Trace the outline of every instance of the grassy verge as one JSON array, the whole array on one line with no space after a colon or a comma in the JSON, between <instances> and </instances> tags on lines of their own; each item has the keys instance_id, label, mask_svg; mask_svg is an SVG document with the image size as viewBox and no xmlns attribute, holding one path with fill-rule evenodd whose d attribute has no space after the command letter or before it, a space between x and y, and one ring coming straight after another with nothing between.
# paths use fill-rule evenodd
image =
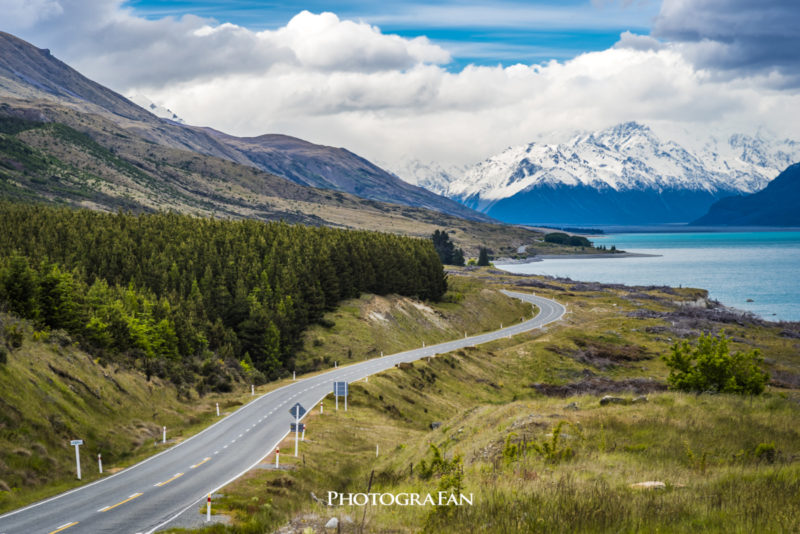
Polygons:
<instances>
[{"instance_id":1,"label":"grassy verge","mask_svg":"<svg viewBox=\"0 0 800 534\"><path fill-rule=\"evenodd\" d=\"M218 402L222 417L253 399L248 385L240 384L233 393L200 396L193 393L187 398L180 398L173 384L154 377L148 382L142 374L117 365L102 365L69 341L64 334L35 331L28 323L2 315L0 326L13 324L23 332L22 344L7 355L8 361L0 367L0 514L119 471L194 435L218 420L215 406ZM76 480L74 450L68 443L73 439L83 439L85 444L81 449L82 481ZM287 379L256 387L255 393L259 395L287 384L291 380ZM103 454L104 475L98 473L97 453ZM167 444L162 443L162 425L167 427Z\"/></svg>"},{"instance_id":2,"label":"grassy verge","mask_svg":"<svg viewBox=\"0 0 800 534\"><path fill-rule=\"evenodd\" d=\"M448 281L448 290L442 302L426 303L402 297L366 295L343 303L333 312L326 315L322 325L313 325L304 335L304 347L297 355L297 369L304 371L333 367L333 362L349 363L419 347L423 342L428 345L482 332L498 329L502 324L509 325L531 315L531 306L515 299L510 299L475 278L451 277Z\"/></svg>"},{"instance_id":3,"label":"grassy verge","mask_svg":"<svg viewBox=\"0 0 800 534\"><path fill-rule=\"evenodd\" d=\"M723 311L697 306L706 296L701 290L588 285L529 277L519 278L481 270L465 273L485 284L532 289L566 303L570 312L563 325L396 368L352 387L351 409L312 417L299 459L287 470L255 470L227 488L217 507L234 517L234 526L214 525L201 532L269 532L288 522L285 532L320 531L329 517L340 517L345 531L378 532L793 532L800 521L800 392L791 385L798 375L797 325L763 323L746 317L731 318ZM773 380L766 394L753 398L724 395L691 395L662 391L666 370L660 357L676 339L723 330L735 340L733 350L760 347ZM428 476L420 462L432 463L434 445L448 463L463 457L461 491L473 494L473 506L443 508L410 506L324 507L309 497L311 492L324 499L328 491L365 492L372 474L371 492L430 493L453 487L453 476ZM600 405L599 398L607 392L630 401L644 392L645 402ZM659 482L660 489L645 489L633 485L649 481Z\"/></svg>"},{"instance_id":4,"label":"grassy verge","mask_svg":"<svg viewBox=\"0 0 800 534\"><path fill-rule=\"evenodd\" d=\"M188 398L180 398L173 385L155 377L149 382L140 374L118 365L103 366L77 347L63 334L36 331L30 324L5 315L0 317L0 327L13 324L24 333L22 345L9 353L7 363L0 366L0 496L0 514L99 478L96 459L98 452L103 455L105 476L131 465L197 433L216 421L215 404L219 402L223 415L251 400L248 384L240 384L234 393L199 396L191 391ZM428 304L403 298L366 296L347 303L327 317L330 327L316 326L308 333L299 371L304 372L333 365L334 358L343 364L379 355L378 349L388 353L418 347L421 332L428 344L458 337L460 332L468 329L471 333L498 328L500 322L532 313L529 306L505 297L475 281L455 280L444 303ZM83 482L76 480L73 449L69 445L70 439L83 439L86 444L81 450ZM287 384L287 379L255 388L258 395ZM161 426L168 426L167 445L161 443ZM368 315L377 309L383 310L382 318L376 322Z\"/></svg>"}]
</instances>

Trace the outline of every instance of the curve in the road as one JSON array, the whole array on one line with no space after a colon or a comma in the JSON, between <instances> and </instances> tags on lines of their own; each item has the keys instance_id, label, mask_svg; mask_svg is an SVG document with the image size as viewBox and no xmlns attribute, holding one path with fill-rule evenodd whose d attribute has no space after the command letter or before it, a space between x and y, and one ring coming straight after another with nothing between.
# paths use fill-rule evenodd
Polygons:
<instances>
[{"instance_id":1,"label":"curve in the road","mask_svg":"<svg viewBox=\"0 0 800 534\"><path fill-rule=\"evenodd\" d=\"M503 290L504 294L536 305L540 311L532 318L499 330L382 357L334 369L284 386L263 395L195 435L168 449L120 472L54 497L0 516L0 534L113 533L151 533L169 523L184 511L245 473L268 456L287 435L289 423L294 421L288 410L296 401L311 409L329 393L334 381L352 382L401 364L537 329L560 319L567 310L562 305L552 300L530 294Z\"/></svg>"}]
</instances>

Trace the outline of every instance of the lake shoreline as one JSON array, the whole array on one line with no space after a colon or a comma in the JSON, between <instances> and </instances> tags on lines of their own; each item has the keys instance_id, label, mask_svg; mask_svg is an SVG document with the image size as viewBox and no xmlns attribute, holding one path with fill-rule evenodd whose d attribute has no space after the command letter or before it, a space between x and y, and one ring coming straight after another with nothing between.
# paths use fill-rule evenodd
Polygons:
<instances>
[{"instance_id":1,"label":"lake shoreline","mask_svg":"<svg viewBox=\"0 0 800 534\"><path fill-rule=\"evenodd\" d=\"M505 258L498 258L492 262L496 264L512 265L517 264L524 264L540 262L550 259L610 259L623 258L646 257L662 257L658 254L653 254L626 252L620 252L618 253L582 254L565 254L561 255L555 254L545 254L523 259Z\"/></svg>"},{"instance_id":2,"label":"lake shoreline","mask_svg":"<svg viewBox=\"0 0 800 534\"><path fill-rule=\"evenodd\" d=\"M731 307L749 311L768 321L800 321L800 310L797 297L800 293L800 279L796 276L800 254L800 232L783 232L645 233L610 235L594 242L609 248L614 246L616 250L631 252L613 254L606 250L593 251L601 254L582 254L578 258L602 257L607 258L626 257L627 261L569 261L575 257L546 255L520 260L496 260L494 265L507 271L523 274L547 275L575 280L589 280L602 283L621 283L629 285L660 285L704 288L709 290L710 297ZM657 258L640 256L640 254L658 254Z\"/></svg>"}]
</instances>

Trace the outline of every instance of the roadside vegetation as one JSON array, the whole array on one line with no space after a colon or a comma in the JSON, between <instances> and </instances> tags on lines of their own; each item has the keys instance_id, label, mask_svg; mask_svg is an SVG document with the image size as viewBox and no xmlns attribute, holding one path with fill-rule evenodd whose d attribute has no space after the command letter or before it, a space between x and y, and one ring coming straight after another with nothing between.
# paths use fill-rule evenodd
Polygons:
<instances>
[{"instance_id":1,"label":"roadside vegetation","mask_svg":"<svg viewBox=\"0 0 800 534\"><path fill-rule=\"evenodd\" d=\"M84 482L98 477L96 455L102 454L106 475L162 450L161 426L167 426L167 447L190 436L217 420L214 406L218 402L223 416L251 399L247 369L238 363L217 362L229 375L223 392L181 387L155 374L148 377L127 360L115 360L86 350L66 331L0 312L0 434L0 513L76 486L74 456L69 440L81 437L87 443L81 450ZM440 302L426 302L397 295L366 295L347 301L324 317L329 323L312 325L303 337L303 350L298 353L299 373L315 369L323 361L344 363L377 356L381 347L388 353L419 347L422 338L430 343L462 336L465 329L472 333L499 328L499 322L516 320L532 313L530 306L505 297L476 280L456 278ZM287 379L268 382L255 388L258 395L284 384Z\"/></svg>"},{"instance_id":2,"label":"roadside vegetation","mask_svg":"<svg viewBox=\"0 0 800 534\"><path fill-rule=\"evenodd\" d=\"M484 285L533 290L568 305L570 313L561 325L404 365L351 386L350 411L313 410L299 459L286 458L287 469L255 470L223 490L214 510L231 515L233 526L216 525L200 530L205 533L298 532L310 528L319 533L330 517L338 517L343 532L599 532L792 532L800 522L800 374L800 324L775 324L719 307L702 290L589 284L535 277L513 277L488 269L464 270L463 274ZM770 378L763 394L732 393L687 393L669 390L667 355L687 341L692 355L710 342L718 349L724 331L730 354L750 354L757 347L765 361L751 361ZM328 491L365 492L372 478L371 491L431 493L456 485L473 494L474 505L458 507L376 506L329 507L311 498L311 492L324 501Z\"/></svg>"}]
</instances>

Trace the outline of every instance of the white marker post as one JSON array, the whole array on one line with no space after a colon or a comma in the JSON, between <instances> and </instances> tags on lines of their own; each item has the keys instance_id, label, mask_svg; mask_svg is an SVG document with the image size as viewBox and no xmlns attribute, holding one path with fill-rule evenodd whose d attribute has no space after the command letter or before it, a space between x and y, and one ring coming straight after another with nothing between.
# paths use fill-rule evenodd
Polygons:
<instances>
[{"instance_id":1,"label":"white marker post","mask_svg":"<svg viewBox=\"0 0 800 534\"><path fill-rule=\"evenodd\" d=\"M423 340L422 345L423 349L425 347L425 343Z\"/></svg>"},{"instance_id":2,"label":"white marker post","mask_svg":"<svg viewBox=\"0 0 800 534\"><path fill-rule=\"evenodd\" d=\"M206 522L209 522L211 519L211 494L208 494L207 501L207 507Z\"/></svg>"},{"instance_id":3,"label":"white marker post","mask_svg":"<svg viewBox=\"0 0 800 534\"><path fill-rule=\"evenodd\" d=\"M254 386L255 385L251 384L251 395L252 395L256 394L254 392Z\"/></svg>"},{"instance_id":4,"label":"white marker post","mask_svg":"<svg viewBox=\"0 0 800 534\"><path fill-rule=\"evenodd\" d=\"M305 441L304 440L306 428L304 423L302 429L301 441Z\"/></svg>"},{"instance_id":5,"label":"white marker post","mask_svg":"<svg viewBox=\"0 0 800 534\"><path fill-rule=\"evenodd\" d=\"M334 362L335 366L333 367L338 368L338 361L336 361Z\"/></svg>"},{"instance_id":6,"label":"white marker post","mask_svg":"<svg viewBox=\"0 0 800 534\"><path fill-rule=\"evenodd\" d=\"M81 481L81 470L79 450L79 446L83 445L83 440L71 440L70 445L75 446L76 463L77 479Z\"/></svg>"},{"instance_id":7,"label":"white marker post","mask_svg":"<svg viewBox=\"0 0 800 534\"><path fill-rule=\"evenodd\" d=\"M384 357L384 354L382 350L380 356L383 357Z\"/></svg>"},{"instance_id":8,"label":"white marker post","mask_svg":"<svg viewBox=\"0 0 800 534\"><path fill-rule=\"evenodd\" d=\"M166 426L163 426L162 429L162 443L166 443Z\"/></svg>"},{"instance_id":9,"label":"white marker post","mask_svg":"<svg viewBox=\"0 0 800 534\"><path fill-rule=\"evenodd\" d=\"M102 460L101 453L98 453L98 463L99 473L101 474L103 473Z\"/></svg>"},{"instance_id":10,"label":"white marker post","mask_svg":"<svg viewBox=\"0 0 800 534\"><path fill-rule=\"evenodd\" d=\"M279 467L279 457L280 449L276 447L275 466L277 470Z\"/></svg>"},{"instance_id":11,"label":"white marker post","mask_svg":"<svg viewBox=\"0 0 800 534\"><path fill-rule=\"evenodd\" d=\"M296 381L296 371L293 371L293 381Z\"/></svg>"},{"instance_id":12,"label":"white marker post","mask_svg":"<svg viewBox=\"0 0 800 534\"><path fill-rule=\"evenodd\" d=\"M219 408L219 404L217 401L216 406L216 415L219 416L220 414Z\"/></svg>"},{"instance_id":13,"label":"white marker post","mask_svg":"<svg viewBox=\"0 0 800 534\"><path fill-rule=\"evenodd\" d=\"M376 444L376 459L379 455L379 444Z\"/></svg>"},{"instance_id":14,"label":"white marker post","mask_svg":"<svg viewBox=\"0 0 800 534\"><path fill-rule=\"evenodd\" d=\"M298 458L299 446L298 440L299 436L299 410L295 408L295 414L296 418L295 423L295 452L294 456Z\"/></svg>"},{"instance_id":15,"label":"white marker post","mask_svg":"<svg viewBox=\"0 0 800 534\"><path fill-rule=\"evenodd\" d=\"M323 404L324 403L320 402L320 415L324 414L323 413Z\"/></svg>"}]
</instances>

